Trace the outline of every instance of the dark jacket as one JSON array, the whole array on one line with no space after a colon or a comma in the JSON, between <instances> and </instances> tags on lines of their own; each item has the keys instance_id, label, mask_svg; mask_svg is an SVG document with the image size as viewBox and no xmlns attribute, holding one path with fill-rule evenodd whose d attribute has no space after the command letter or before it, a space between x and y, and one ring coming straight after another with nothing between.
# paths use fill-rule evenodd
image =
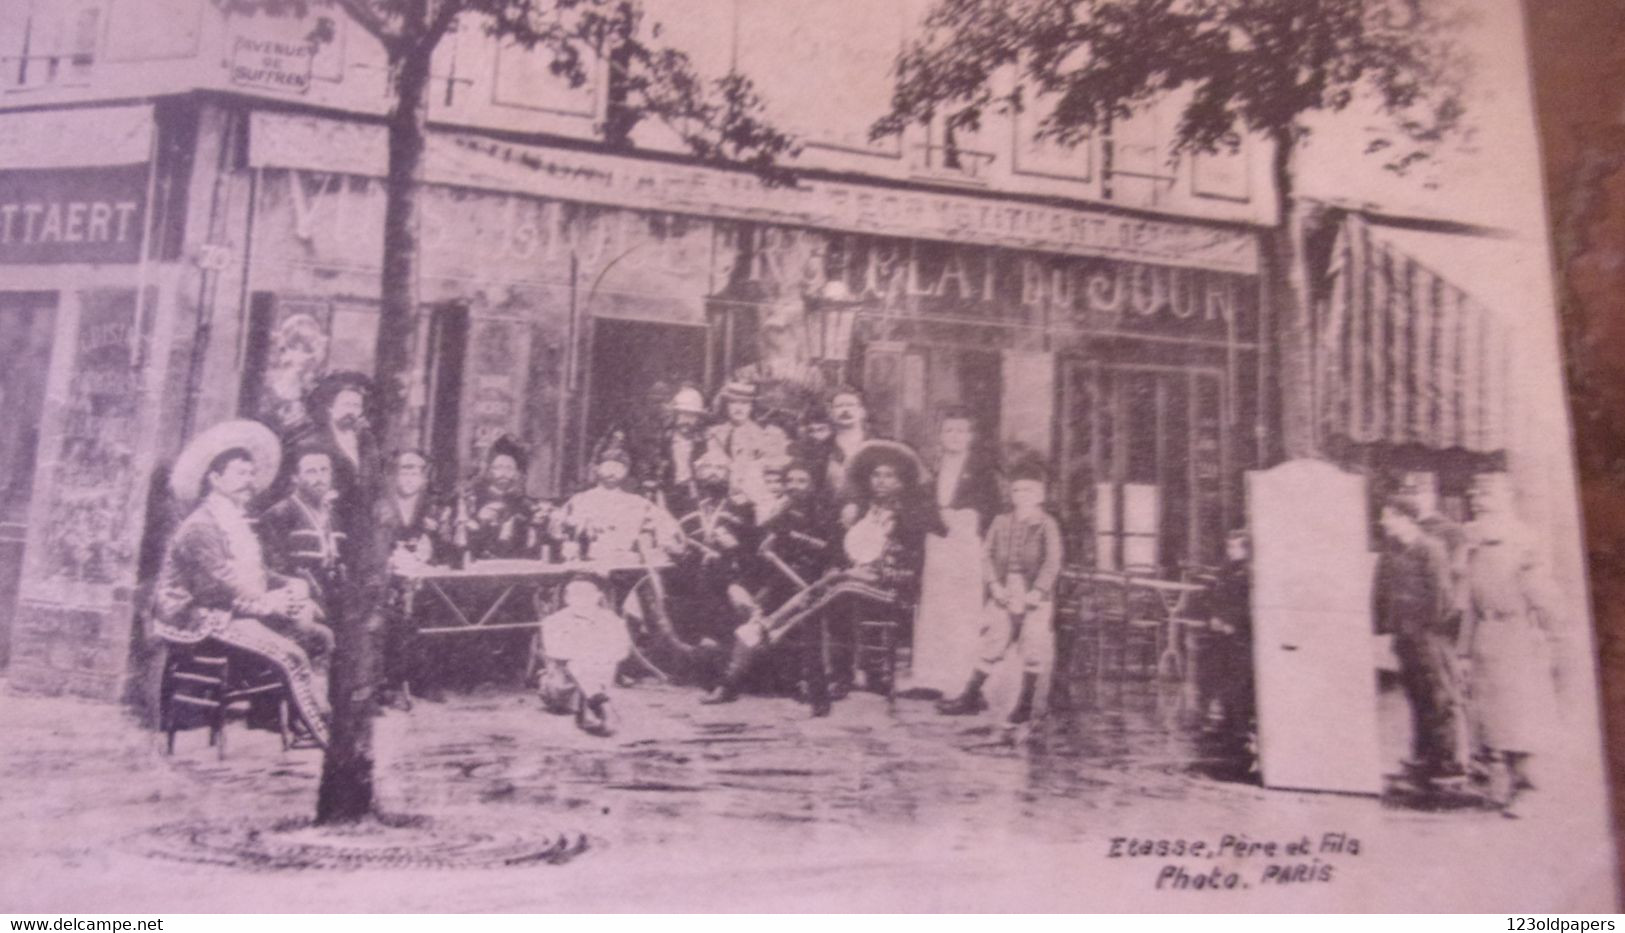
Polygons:
<instances>
[{"instance_id":1,"label":"dark jacket","mask_svg":"<svg viewBox=\"0 0 1625 933\"><path fill-rule=\"evenodd\" d=\"M982 453L973 451L969 455L956 484L947 508L951 510L972 509L978 514L977 534L984 535L990 523L1000 511L1003 504L1003 495L999 472L992 458ZM936 479L940 471L940 462L927 484L932 497L936 497Z\"/></svg>"},{"instance_id":2,"label":"dark jacket","mask_svg":"<svg viewBox=\"0 0 1625 933\"><path fill-rule=\"evenodd\" d=\"M327 601L333 597L353 566L354 551L347 533L339 526L337 508L325 512L310 507L297 499L296 494L286 497L264 512L258 519L257 530L264 549L266 563L271 570L285 576L303 578L312 585L313 594L318 600Z\"/></svg>"},{"instance_id":3,"label":"dark jacket","mask_svg":"<svg viewBox=\"0 0 1625 933\"><path fill-rule=\"evenodd\" d=\"M1378 562L1374 591L1378 633L1413 638L1440 632L1449 624L1453 606L1449 561L1439 540L1425 534L1412 543L1404 544L1389 540L1385 545Z\"/></svg>"},{"instance_id":4,"label":"dark jacket","mask_svg":"<svg viewBox=\"0 0 1625 933\"><path fill-rule=\"evenodd\" d=\"M984 579L989 584L1003 584L1012 573L1018 574L1030 590L1036 590L1048 598L1053 595L1062 563L1063 547L1058 522L1046 512L1031 521L1018 520L1012 512L1004 512L993 519L984 538Z\"/></svg>"},{"instance_id":5,"label":"dark jacket","mask_svg":"<svg viewBox=\"0 0 1625 933\"><path fill-rule=\"evenodd\" d=\"M271 615L267 593L287 584L287 578L266 569L261 555L234 553L233 543L206 499L179 524L166 550L154 589L154 621L160 635L178 641L195 641L218 632L235 617L265 618ZM252 551L259 546L250 534L242 543Z\"/></svg>"}]
</instances>

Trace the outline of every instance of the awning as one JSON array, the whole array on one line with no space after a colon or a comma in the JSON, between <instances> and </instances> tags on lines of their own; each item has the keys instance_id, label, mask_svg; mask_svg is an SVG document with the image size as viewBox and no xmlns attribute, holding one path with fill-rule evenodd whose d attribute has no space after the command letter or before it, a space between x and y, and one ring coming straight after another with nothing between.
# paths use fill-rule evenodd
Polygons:
<instances>
[{"instance_id":1,"label":"awning","mask_svg":"<svg viewBox=\"0 0 1625 933\"><path fill-rule=\"evenodd\" d=\"M1491 309L1400 245L1408 232L1387 230L1350 213L1336 236L1328 272L1331 295L1317 309L1314 358L1317 414L1322 436L1359 444L1384 443L1487 453L1506 449L1509 367L1506 327ZM1456 249L1468 249L1472 236L1429 234L1454 240Z\"/></svg>"}]
</instances>

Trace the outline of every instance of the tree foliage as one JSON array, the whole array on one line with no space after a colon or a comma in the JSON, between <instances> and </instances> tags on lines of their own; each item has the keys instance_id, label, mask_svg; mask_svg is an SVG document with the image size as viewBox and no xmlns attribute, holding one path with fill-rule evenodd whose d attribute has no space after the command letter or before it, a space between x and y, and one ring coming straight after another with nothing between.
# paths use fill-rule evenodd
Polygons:
<instances>
[{"instance_id":1,"label":"tree foliage","mask_svg":"<svg viewBox=\"0 0 1625 933\"><path fill-rule=\"evenodd\" d=\"M1238 130L1256 131L1291 146L1309 132L1304 117L1315 112L1340 112L1362 101L1372 101L1393 118L1395 132L1373 139L1371 149L1384 149L1389 167L1400 171L1429 156L1443 139L1464 128L1463 90L1470 61L1456 38L1467 11L1445 6L1453 0L939 0L926 19L924 33L900 54L891 111L871 128L875 138L897 133L908 123L943 117L951 127L975 127L986 111L1020 111L1036 96L1046 97L1054 107L1036 126L1035 135L1070 145L1156 99L1177 92L1185 94L1175 134L1174 153L1217 150L1234 144Z\"/></svg>"},{"instance_id":2,"label":"tree foliage","mask_svg":"<svg viewBox=\"0 0 1625 933\"><path fill-rule=\"evenodd\" d=\"M334 36L333 15L343 12L382 44L391 63L426 59L460 20L480 24L489 34L549 57L551 72L573 89L585 85L600 62L609 64L609 105L602 128L603 138L611 147L628 148L634 129L647 120L663 123L703 162L751 168L770 180L787 180L783 159L796 152L797 142L765 118L761 100L750 80L735 70L707 80L684 51L662 44L662 27L649 21L638 0L214 0L226 13L313 17L312 41L328 41Z\"/></svg>"}]
</instances>

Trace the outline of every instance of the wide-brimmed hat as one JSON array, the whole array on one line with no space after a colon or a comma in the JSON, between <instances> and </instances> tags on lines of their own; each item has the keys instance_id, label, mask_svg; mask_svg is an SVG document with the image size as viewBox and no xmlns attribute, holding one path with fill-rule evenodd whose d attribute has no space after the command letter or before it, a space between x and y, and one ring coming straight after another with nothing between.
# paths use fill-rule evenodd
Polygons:
<instances>
[{"instance_id":1,"label":"wide-brimmed hat","mask_svg":"<svg viewBox=\"0 0 1625 933\"><path fill-rule=\"evenodd\" d=\"M699 390L690 386L685 386L677 391L672 398L670 408L673 413L681 413L703 415L707 413L702 395Z\"/></svg>"},{"instance_id":2,"label":"wide-brimmed hat","mask_svg":"<svg viewBox=\"0 0 1625 933\"><path fill-rule=\"evenodd\" d=\"M372 380L363 373L345 370L327 373L320 377L306 397L306 409L311 412L328 410L339 393L346 390L358 391L365 399L369 398L372 391Z\"/></svg>"},{"instance_id":3,"label":"wide-brimmed hat","mask_svg":"<svg viewBox=\"0 0 1625 933\"><path fill-rule=\"evenodd\" d=\"M884 464L894 466L906 490L917 486L925 471L923 463L919 456L911 447L898 442L883 440L870 440L861 445L853 455L846 471L847 481L856 493L866 496L867 492L863 485L876 466Z\"/></svg>"},{"instance_id":4,"label":"wide-brimmed hat","mask_svg":"<svg viewBox=\"0 0 1625 933\"><path fill-rule=\"evenodd\" d=\"M271 429L256 421L241 419L218 423L194 436L186 445L176 459L169 478L171 492L181 501L192 501L200 497L202 482L211 462L222 453L235 448L247 450L256 466L258 486L262 489L269 485L281 468L282 450L280 441Z\"/></svg>"}]
</instances>

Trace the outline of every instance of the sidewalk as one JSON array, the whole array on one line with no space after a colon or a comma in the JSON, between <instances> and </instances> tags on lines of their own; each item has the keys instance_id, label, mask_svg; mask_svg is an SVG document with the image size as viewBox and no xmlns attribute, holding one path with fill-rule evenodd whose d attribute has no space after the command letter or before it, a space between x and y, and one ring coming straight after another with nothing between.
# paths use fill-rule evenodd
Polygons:
<instances>
[{"instance_id":1,"label":"sidewalk","mask_svg":"<svg viewBox=\"0 0 1625 933\"><path fill-rule=\"evenodd\" d=\"M1552 846L1561 833L1548 819L1513 821L1478 812L1432 814L1395 810L1372 798L1294 793L1218 781L1193 773L1193 747L1182 731L1167 726L1150 689L1127 693L1114 710L1054 717L1035 746L1007 746L989 723L937 717L928 704L855 694L819 721L790 700L748 697L730 706L704 707L693 690L644 685L620 693L623 731L609 740L580 734L567 718L545 715L529 693L490 691L387 714L378 721L378 797L384 812L426 816L447 833L437 849L454 864L459 851L586 836L587 850L565 863L490 869L435 868L408 855L397 870L263 870L222 844L312 814L320 763L316 751L282 752L275 736L231 727L227 759L219 762L202 732L182 733L172 759L120 709L71 699L6 696L0 710L0 823L9 828L0 864L0 910L613 910L655 906L671 909L1104 909L1153 894L1167 858L1108 858L1114 836L1219 840L1225 833L1263 841L1342 832L1365 843L1361 857L1341 860L1335 885L1300 885L1304 906L1383 891L1446 907L1427 886L1470 826L1476 848L1506 848L1504 883L1551 871L1554 896L1583 889L1591 827L1572 827L1567 865ZM1240 909L1250 894L1189 891L1166 895L1168 910ZM1257 890L1266 863L1213 860Z\"/></svg>"}]
</instances>

